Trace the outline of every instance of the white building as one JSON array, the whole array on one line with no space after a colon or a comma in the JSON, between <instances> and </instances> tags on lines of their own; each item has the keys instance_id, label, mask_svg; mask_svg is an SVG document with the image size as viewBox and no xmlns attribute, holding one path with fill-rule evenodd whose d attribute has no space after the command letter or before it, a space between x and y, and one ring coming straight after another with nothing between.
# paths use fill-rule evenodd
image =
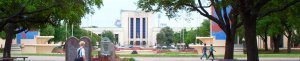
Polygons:
<instances>
[{"instance_id":1,"label":"white building","mask_svg":"<svg viewBox=\"0 0 300 61\"><path fill-rule=\"evenodd\" d=\"M101 34L104 30L108 30L113 32L115 34L116 40L120 46L151 46L155 45L156 41L154 41L153 37L157 37L152 35L157 33L153 31L155 31L154 28L154 26L152 26L154 22L153 21L153 13L149 13L141 11L123 10L121 10L121 14L120 23L117 24L121 24L120 27L110 27L92 28L85 28L83 29L89 30L97 34Z\"/></svg>"},{"instance_id":2,"label":"white building","mask_svg":"<svg viewBox=\"0 0 300 61\"><path fill-rule=\"evenodd\" d=\"M160 29L159 27L155 27L154 18L154 14L151 12L138 11L128 10L121 10L121 17L119 21L117 20L118 21L114 24L118 27L109 27L91 28L85 28L83 29L89 30L99 35L101 35L102 32L106 30L112 31L115 34L116 40L120 46L128 47L129 46L141 46L148 47L155 46L156 44L156 34L159 33ZM182 28L171 28L176 32L181 31L179 30L184 28ZM187 30L189 30L188 27Z\"/></svg>"}]
</instances>

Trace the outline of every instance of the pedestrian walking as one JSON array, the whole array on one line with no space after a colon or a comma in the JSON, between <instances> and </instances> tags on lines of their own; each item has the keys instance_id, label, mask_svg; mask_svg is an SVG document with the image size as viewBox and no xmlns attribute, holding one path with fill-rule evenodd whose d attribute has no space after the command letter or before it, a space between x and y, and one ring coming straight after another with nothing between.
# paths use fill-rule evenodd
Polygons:
<instances>
[{"instance_id":1,"label":"pedestrian walking","mask_svg":"<svg viewBox=\"0 0 300 61\"><path fill-rule=\"evenodd\" d=\"M211 55L214 60L214 54L212 53L217 51L214 50L212 43L210 46L209 54L210 53L208 57L209 59Z\"/></svg>"},{"instance_id":2,"label":"pedestrian walking","mask_svg":"<svg viewBox=\"0 0 300 61\"><path fill-rule=\"evenodd\" d=\"M74 61L85 61L86 57L85 59L85 51L84 47L85 43L84 41L80 41L79 45L81 46L77 49L77 54L78 54Z\"/></svg>"},{"instance_id":3,"label":"pedestrian walking","mask_svg":"<svg viewBox=\"0 0 300 61\"><path fill-rule=\"evenodd\" d=\"M207 60L207 53L206 52L207 48L205 42L202 50L203 55L202 54L201 61L203 56L204 57L204 55Z\"/></svg>"}]
</instances>

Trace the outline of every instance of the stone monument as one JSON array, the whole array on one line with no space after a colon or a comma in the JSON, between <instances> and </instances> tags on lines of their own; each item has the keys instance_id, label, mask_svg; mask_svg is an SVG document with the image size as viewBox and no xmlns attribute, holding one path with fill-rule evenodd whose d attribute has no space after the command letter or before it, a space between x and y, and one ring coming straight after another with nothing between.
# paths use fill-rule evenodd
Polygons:
<instances>
[{"instance_id":1,"label":"stone monument","mask_svg":"<svg viewBox=\"0 0 300 61\"><path fill-rule=\"evenodd\" d=\"M65 51L65 57L66 61L74 61L77 55L77 49L79 46L79 42L77 38L75 37L72 37L68 38L68 39L65 43L64 47Z\"/></svg>"},{"instance_id":2,"label":"stone monument","mask_svg":"<svg viewBox=\"0 0 300 61\"><path fill-rule=\"evenodd\" d=\"M91 55L92 50L91 39L85 36L83 37L81 37L79 41L84 41L85 42L85 46L84 47L85 51L86 61L91 61L92 57L92 53Z\"/></svg>"},{"instance_id":3,"label":"stone monument","mask_svg":"<svg viewBox=\"0 0 300 61\"><path fill-rule=\"evenodd\" d=\"M101 56L101 61L114 61L115 57L115 47L111 41L110 43L110 39L106 37L104 37L101 42L100 44L101 46L101 51L98 53L101 53L100 58Z\"/></svg>"},{"instance_id":4,"label":"stone monument","mask_svg":"<svg viewBox=\"0 0 300 61\"><path fill-rule=\"evenodd\" d=\"M64 48L66 53L65 52L65 57L66 61L74 61L75 59L78 55L77 50L79 47L79 41L83 41L85 42L85 47L84 45L85 53L86 61L91 61L91 56L92 58L91 54L92 50L91 41L91 39L87 37L81 37L80 40L79 40L75 37L70 37L65 43L65 44Z\"/></svg>"}]
</instances>

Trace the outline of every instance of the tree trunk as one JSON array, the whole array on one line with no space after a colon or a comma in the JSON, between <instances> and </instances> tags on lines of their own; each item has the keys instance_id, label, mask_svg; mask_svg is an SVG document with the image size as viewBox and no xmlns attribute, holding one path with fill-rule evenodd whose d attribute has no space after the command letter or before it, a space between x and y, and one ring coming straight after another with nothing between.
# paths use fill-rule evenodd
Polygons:
<instances>
[{"instance_id":1,"label":"tree trunk","mask_svg":"<svg viewBox=\"0 0 300 61\"><path fill-rule=\"evenodd\" d=\"M266 32L264 36L265 37L263 41L264 41L264 45L265 51L269 51L267 41L268 38Z\"/></svg>"},{"instance_id":2,"label":"tree trunk","mask_svg":"<svg viewBox=\"0 0 300 61\"><path fill-rule=\"evenodd\" d=\"M250 61L259 61L258 55L258 51L256 37L256 16L249 15L251 14L248 12L246 12L242 14L242 20L244 21L243 24L244 22L244 27L246 31L245 32L246 50L247 48L247 60Z\"/></svg>"},{"instance_id":3,"label":"tree trunk","mask_svg":"<svg viewBox=\"0 0 300 61\"><path fill-rule=\"evenodd\" d=\"M14 28L15 24L8 23L10 24L7 24L5 29L6 35L6 40L4 49L3 56L5 58L10 58L11 56L11 49L12 41L14 36L15 26Z\"/></svg>"},{"instance_id":4,"label":"tree trunk","mask_svg":"<svg viewBox=\"0 0 300 61\"><path fill-rule=\"evenodd\" d=\"M272 37L273 41L274 45L273 43L274 47L274 51L272 52L276 53L279 52L279 35L276 35Z\"/></svg>"},{"instance_id":5,"label":"tree trunk","mask_svg":"<svg viewBox=\"0 0 300 61\"><path fill-rule=\"evenodd\" d=\"M226 40L225 53L224 59L233 59L234 49L234 40L236 40L232 37L236 37L235 36L234 32L235 33L234 31L233 34L227 33L226 36Z\"/></svg>"},{"instance_id":6,"label":"tree trunk","mask_svg":"<svg viewBox=\"0 0 300 61\"><path fill-rule=\"evenodd\" d=\"M290 53L291 53L291 44L292 46L291 39L291 33L288 33L288 38L287 36L288 40L288 44L287 49L288 47L287 52Z\"/></svg>"},{"instance_id":7,"label":"tree trunk","mask_svg":"<svg viewBox=\"0 0 300 61\"><path fill-rule=\"evenodd\" d=\"M189 48L189 44L186 43L185 46L186 50L187 49Z\"/></svg>"}]
</instances>

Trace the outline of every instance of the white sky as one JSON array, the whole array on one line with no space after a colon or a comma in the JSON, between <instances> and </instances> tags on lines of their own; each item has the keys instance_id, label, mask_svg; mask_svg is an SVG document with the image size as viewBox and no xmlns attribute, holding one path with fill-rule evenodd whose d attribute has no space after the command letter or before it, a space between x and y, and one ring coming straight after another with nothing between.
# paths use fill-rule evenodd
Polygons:
<instances>
[{"instance_id":1,"label":"white sky","mask_svg":"<svg viewBox=\"0 0 300 61\"><path fill-rule=\"evenodd\" d=\"M91 26L106 27L116 27L114 24L117 19L120 19L120 11L123 10L142 10L137 8L136 3L139 0L103 0L103 6L99 9L95 8L95 13L92 15L89 14L87 15L83 18L82 19L81 27ZM152 25L155 25L157 27L158 20L160 21L161 24L166 24L166 26L175 27L196 27L200 26L203 21L203 19L207 19L196 12L191 12L193 13L189 16L187 16L187 13L180 13L181 17L174 18L169 20L167 16L165 16L165 13L155 13L154 20L152 21L155 21L155 24ZM190 21L186 21L187 18L192 18ZM159 19L158 18L159 14L161 16L160 19ZM208 9L208 12L210 12L210 9Z\"/></svg>"}]
</instances>

